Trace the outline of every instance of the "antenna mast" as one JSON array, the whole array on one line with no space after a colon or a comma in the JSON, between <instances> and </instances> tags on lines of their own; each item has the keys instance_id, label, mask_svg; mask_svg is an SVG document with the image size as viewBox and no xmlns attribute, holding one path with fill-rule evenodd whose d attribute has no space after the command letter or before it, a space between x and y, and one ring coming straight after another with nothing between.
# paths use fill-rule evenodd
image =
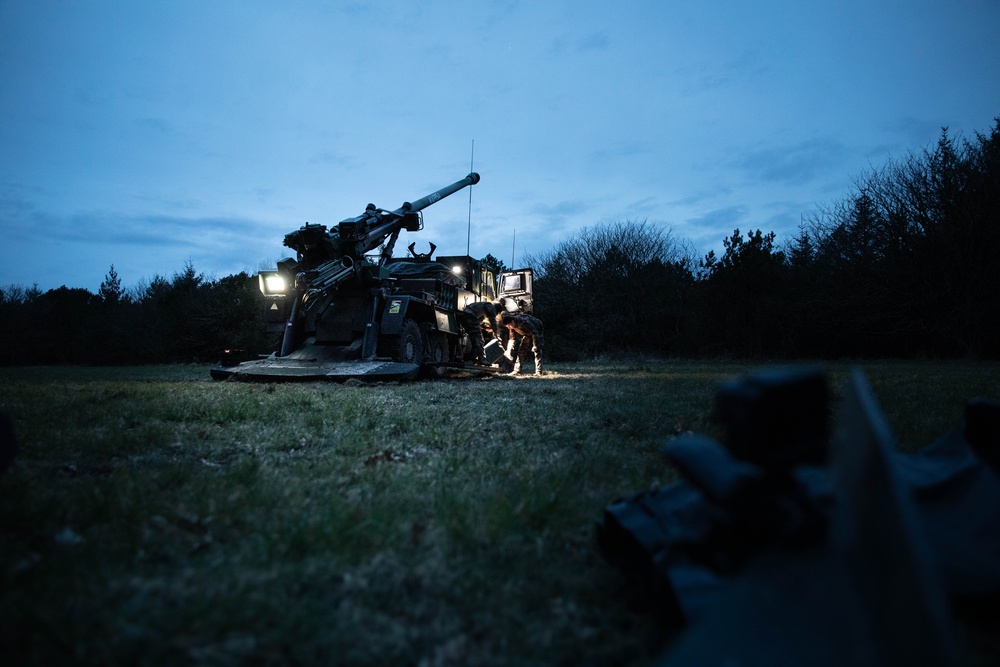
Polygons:
<instances>
[{"instance_id":1,"label":"antenna mast","mask_svg":"<svg viewBox=\"0 0 1000 667\"><path fill-rule=\"evenodd\" d=\"M468 219L467 242L467 256L471 256L470 250L471 242L471 215L472 193L472 188L469 188L469 202ZM472 141L472 150L470 158L470 173L474 171L474 138Z\"/></svg>"},{"instance_id":2,"label":"antenna mast","mask_svg":"<svg viewBox=\"0 0 1000 667\"><path fill-rule=\"evenodd\" d=\"M516 228L514 228L512 238L512 253L511 270L515 269L514 268L515 242L516 242Z\"/></svg>"}]
</instances>

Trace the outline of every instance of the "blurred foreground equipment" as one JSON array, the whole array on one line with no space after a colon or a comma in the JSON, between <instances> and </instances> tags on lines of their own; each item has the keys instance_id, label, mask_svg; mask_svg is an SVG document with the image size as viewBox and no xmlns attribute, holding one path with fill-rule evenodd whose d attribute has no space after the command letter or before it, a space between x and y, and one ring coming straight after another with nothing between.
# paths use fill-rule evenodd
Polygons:
<instances>
[{"instance_id":1,"label":"blurred foreground equipment","mask_svg":"<svg viewBox=\"0 0 1000 667\"><path fill-rule=\"evenodd\" d=\"M18 446L12 421L6 413L0 411L0 472L6 470L12 463L18 451Z\"/></svg>"},{"instance_id":2,"label":"blurred foreground equipment","mask_svg":"<svg viewBox=\"0 0 1000 667\"><path fill-rule=\"evenodd\" d=\"M646 590L673 639L657 665L961 665L954 632L954 611L968 603L997 602L1000 592L1000 404L978 399L968 402L964 422L916 454L898 454L888 426L861 371L855 371L839 407L834 429L828 428L828 389L822 371L766 371L719 387L716 410L727 427L727 446L701 436L683 436L666 442L666 454L685 479L662 488L618 500L607 507L597 527L598 543L605 558Z\"/></svg>"}]
</instances>

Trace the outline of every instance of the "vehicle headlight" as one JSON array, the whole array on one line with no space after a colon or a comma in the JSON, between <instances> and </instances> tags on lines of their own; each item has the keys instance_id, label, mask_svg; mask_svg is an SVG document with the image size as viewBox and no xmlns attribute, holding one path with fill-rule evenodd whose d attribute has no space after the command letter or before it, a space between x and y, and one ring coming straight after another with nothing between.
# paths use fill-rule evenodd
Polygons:
<instances>
[{"instance_id":1,"label":"vehicle headlight","mask_svg":"<svg viewBox=\"0 0 1000 667\"><path fill-rule=\"evenodd\" d=\"M286 294L288 287L285 279L277 272L259 272L259 284L261 292L266 296L281 296Z\"/></svg>"}]
</instances>

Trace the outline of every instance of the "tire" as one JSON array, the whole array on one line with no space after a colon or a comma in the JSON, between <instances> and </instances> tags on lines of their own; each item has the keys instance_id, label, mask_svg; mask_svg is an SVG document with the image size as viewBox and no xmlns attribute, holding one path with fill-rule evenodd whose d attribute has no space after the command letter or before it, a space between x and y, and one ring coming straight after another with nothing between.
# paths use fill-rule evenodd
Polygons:
<instances>
[{"instance_id":1,"label":"tire","mask_svg":"<svg viewBox=\"0 0 1000 667\"><path fill-rule=\"evenodd\" d=\"M426 335L426 348L424 357L424 361L428 363L445 363L449 362L448 341L444 334L437 332L431 332Z\"/></svg>"},{"instance_id":2,"label":"tire","mask_svg":"<svg viewBox=\"0 0 1000 667\"><path fill-rule=\"evenodd\" d=\"M401 334L392 337L388 344L388 355L393 361L405 363L420 364L422 360L424 351L423 339L419 326L411 319L407 318L403 322Z\"/></svg>"},{"instance_id":3,"label":"tire","mask_svg":"<svg viewBox=\"0 0 1000 667\"><path fill-rule=\"evenodd\" d=\"M448 371L446 366L434 364L444 364L448 362L450 357L447 336L441 332L424 330L425 346L423 361L424 365L421 371L421 376L427 378L442 378L447 376Z\"/></svg>"}]
</instances>

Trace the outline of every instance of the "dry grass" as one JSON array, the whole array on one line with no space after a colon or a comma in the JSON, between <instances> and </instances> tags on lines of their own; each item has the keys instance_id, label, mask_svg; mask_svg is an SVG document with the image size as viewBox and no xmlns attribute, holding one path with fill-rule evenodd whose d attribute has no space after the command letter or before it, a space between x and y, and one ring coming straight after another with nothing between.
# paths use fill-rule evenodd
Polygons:
<instances>
[{"instance_id":1,"label":"dry grass","mask_svg":"<svg viewBox=\"0 0 1000 667\"><path fill-rule=\"evenodd\" d=\"M631 606L620 577L595 551L592 528L605 505L620 496L673 480L660 452L663 439L686 430L722 437L711 415L715 383L753 367L739 364L639 361L618 364L554 364L546 377L466 379L375 385L302 384L264 385L211 382L204 366L90 369L4 369L0 407L13 418L22 448L13 468L0 476L0 649L21 664L450 664L519 665L642 663L656 651L659 634L652 619ZM963 401L974 394L1000 397L998 366L948 363L884 363L865 370L905 449L925 444L960 419ZM829 369L835 393L846 377L847 365Z\"/></svg>"}]
</instances>

